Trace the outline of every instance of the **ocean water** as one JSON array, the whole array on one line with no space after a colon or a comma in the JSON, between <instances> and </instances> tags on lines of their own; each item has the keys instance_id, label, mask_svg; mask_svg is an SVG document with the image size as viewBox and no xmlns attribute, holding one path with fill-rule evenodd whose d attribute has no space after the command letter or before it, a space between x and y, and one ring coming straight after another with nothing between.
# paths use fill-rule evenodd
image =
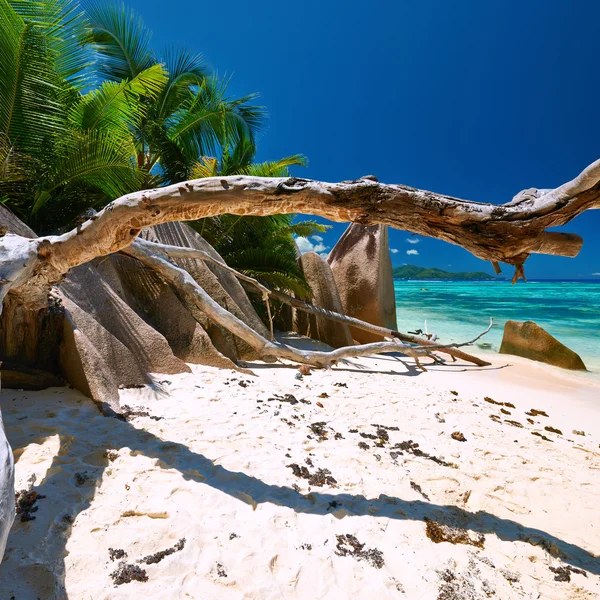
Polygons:
<instances>
[{"instance_id":1,"label":"ocean water","mask_svg":"<svg viewBox=\"0 0 600 600\"><path fill-rule=\"evenodd\" d=\"M403 281L395 280L395 287L398 327L402 332L424 329L426 320L428 332L435 332L443 343L467 341L486 329L492 316L495 325L490 332L473 346L479 350L499 351L505 322L510 319L521 321L532 320L581 356L590 371L600 376L600 281L538 281L520 282L514 285L506 281L474 282Z\"/></svg>"}]
</instances>

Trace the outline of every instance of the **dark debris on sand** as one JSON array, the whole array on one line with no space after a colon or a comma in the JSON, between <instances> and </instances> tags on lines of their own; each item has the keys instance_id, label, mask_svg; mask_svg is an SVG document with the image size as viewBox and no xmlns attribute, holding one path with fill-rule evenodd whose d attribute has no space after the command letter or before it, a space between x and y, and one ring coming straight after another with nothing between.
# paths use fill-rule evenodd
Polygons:
<instances>
[{"instance_id":1,"label":"dark debris on sand","mask_svg":"<svg viewBox=\"0 0 600 600\"><path fill-rule=\"evenodd\" d=\"M20 521L25 522L35 520L36 517L31 514L38 511L37 501L46 497L32 490L20 490L15 493L16 515L20 515Z\"/></svg>"},{"instance_id":2,"label":"dark debris on sand","mask_svg":"<svg viewBox=\"0 0 600 600\"><path fill-rule=\"evenodd\" d=\"M337 480L333 477L328 469L318 469L316 472L312 473L304 466L300 466L296 463L293 463L286 466L291 468L293 473L296 477L306 479L311 486L320 487L327 485L334 487L337 487Z\"/></svg>"},{"instance_id":3,"label":"dark debris on sand","mask_svg":"<svg viewBox=\"0 0 600 600\"><path fill-rule=\"evenodd\" d=\"M217 563L217 573L219 577L224 577L224 578L228 577L227 573L224 566L220 563Z\"/></svg>"},{"instance_id":4,"label":"dark debris on sand","mask_svg":"<svg viewBox=\"0 0 600 600\"><path fill-rule=\"evenodd\" d=\"M138 560L139 563L144 563L149 565L158 563L166 557L179 551L183 550L186 542L186 538L182 538L172 547L155 553Z\"/></svg>"},{"instance_id":5,"label":"dark debris on sand","mask_svg":"<svg viewBox=\"0 0 600 600\"><path fill-rule=\"evenodd\" d=\"M539 437L546 441L553 442L553 440L552 440L546 436L538 432L533 431L531 434Z\"/></svg>"},{"instance_id":6,"label":"dark debris on sand","mask_svg":"<svg viewBox=\"0 0 600 600\"><path fill-rule=\"evenodd\" d=\"M135 581L144 582L148 581L148 577L146 571L137 565L132 564L128 564L122 561L114 572L109 575L117 586Z\"/></svg>"},{"instance_id":7,"label":"dark debris on sand","mask_svg":"<svg viewBox=\"0 0 600 600\"><path fill-rule=\"evenodd\" d=\"M278 394L274 394L273 397L267 398L267 401L276 401L284 403L288 403L291 405L295 405L299 403L308 404L312 403L308 400L302 399L298 400L294 395L290 394L286 394L282 396Z\"/></svg>"},{"instance_id":8,"label":"dark debris on sand","mask_svg":"<svg viewBox=\"0 0 600 600\"><path fill-rule=\"evenodd\" d=\"M461 442L465 442L467 441L466 438L462 432L456 431L451 434L451 438L457 441Z\"/></svg>"},{"instance_id":9,"label":"dark debris on sand","mask_svg":"<svg viewBox=\"0 0 600 600\"><path fill-rule=\"evenodd\" d=\"M122 549L117 549L109 548L108 551L110 560L113 561L122 559L127 557L127 553Z\"/></svg>"},{"instance_id":10,"label":"dark debris on sand","mask_svg":"<svg viewBox=\"0 0 600 600\"><path fill-rule=\"evenodd\" d=\"M426 527L426 536L435 543L448 542L454 544L465 544L474 546L480 548L484 548L485 537L481 534L473 538L468 531L447 525L441 524L425 517Z\"/></svg>"},{"instance_id":11,"label":"dark debris on sand","mask_svg":"<svg viewBox=\"0 0 600 600\"><path fill-rule=\"evenodd\" d=\"M552 571L555 575L553 580L560 582L570 582L572 573L583 575L587 578L587 573L580 569L575 568L569 565L565 566L555 567L549 567L550 571Z\"/></svg>"},{"instance_id":12,"label":"dark debris on sand","mask_svg":"<svg viewBox=\"0 0 600 600\"><path fill-rule=\"evenodd\" d=\"M557 434L562 435L562 431L559 429L555 428L551 426L546 426L544 429L549 432Z\"/></svg>"},{"instance_id":13,"label":"dark debris on sand","mask_svg":"<svg viewBox=\"0 0 600 600\"><path fill-rule=\"evenodd\" d=\"M377 549L365 549L365 544L360 543L356 537L350 534L344 535L336 535L337 541L335 553L339 556L351 556L358 560L364 560L376 568L381 569L385 563L382 552Z\"/></svg>"},{"instance_id":14,"label":"dark debris on sand","mask_svg":"<svg viewBox=\"0 0 600 600\"><path fill-rule=\"evenodd\" d=\"M120 420L130 421L137 417L148 417L153 420L158 421L163 419L163 417L151 416L147 411L132 407L128 405L122 405L122 412L119 416Z\"/></svg>"},{"instance_id":15,"label":"dark debris on sand","mask_svg":"<svg viewBox=\"0 0 600 600\"><path fill-rule=\"evenodd\" d=\"M425 499L428 501L430 500L429 496L424 492L423 491L420 485L413 481L410 481L411 488L417 492Z\"/></svg>"},{"instance_id":16,"label":"dark debris on sand","mask_svg":"<svg viewBox=\"0 0 600 600\"><path fill-rule=\"evenodd\" d=\"M540 416L548 417L549 416L545 411L541 410L534 409L530 409L530 411L525 413L527 415L531 417Z\"/></svg>"},{"instance_id":17,"label":"dark debris on sand","mask_svg":"<svg viewBox=\"0 0 600 600\"><path fill-rule=\"evenodd\" d=\"M321 442L328 439L328 433L326 429L326 422L315 422L308 426L311 431L317 436L317 441Z\"/></svg>"},{"instance_id":18,"label":"dark debris on sand","mask_svg":"<svg viewBox=\"0 0 600 600\"><path fill-rule=\"evenodd\" d=\"M516 409L515 405L509 402L499 402L487 396L483 398L485 402L495 405L502 406L509 408Z\"/></svg>"},{"instance_id":19,"label":"dark debris on sand","mask_svg":"<svg viewBox=\"0 0 600 600\"><path fill-rule=\"evenodd\" d=\"M415 456L424 458L432 461L439 465L447 467L458 468L455 463L448 462L435 456L429 454L421 450L418 443L409 440L396 444L393 448L403 452L406 452Z\"/></svg>"}]
</instances>

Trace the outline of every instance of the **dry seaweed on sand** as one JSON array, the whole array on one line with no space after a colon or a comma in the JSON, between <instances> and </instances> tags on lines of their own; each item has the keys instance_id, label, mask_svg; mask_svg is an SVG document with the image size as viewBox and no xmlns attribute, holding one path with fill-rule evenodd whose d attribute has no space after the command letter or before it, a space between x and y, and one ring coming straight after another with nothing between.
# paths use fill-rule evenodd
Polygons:
<instances>
[{"instance_id":1,"label":"dry seaweed on sand","mask_svg":"<svg viewBox=\"0 0 600 600\"><path fill-rule=\"evenodd\" d=\"M423 491L420 485L413 481L410 481L411 488L420 494L424 499L429 501L430 499L428 495L424 492Z\"/></svg>"},{"instance_id":2,"label":"dry seaweed on sand","mask_svg":"<svg viewBox=\"0 0 600 600\"><path fill-rule=\"evenodd\" d=\"M549 416L545 411L536 409L530 409L530 411L525 413L527 415L531 417L540 416L548 417Z\"/></svg>"},{"instance_id":3,"label":"dry seaweed on sand","mask_svg":"<svg viewBox=\"0 0 600 600\"><path fill-rule=\"evenodd\" d=\"M562 435L562 431L559 429L555 428L551 426L546 426L544 429L549 432L557 434Z\"/></svg>"},{"instance_id":4,"label":"dry seaweed on sand","mask_svg":"<svg viewBox=\"0 0 600 600\"><path fill-rule=\"evenodd\" d=\"M546 436L538 432L533 431L531 434L539 437L546 441L553 442L553 440L552 440Z\"/></svg>"},{"instance_id":5,"label":"dry seaweed on sand","mask_svg":"<svg viewBox=\"0 0 600 600\"><path fill-rule=\"evenodd\" d=\"M448 462L435 456L429 454L421 450L418 443L409 440L403 442L397 443L393 448L410 454L430 460L442 466L458 468L455 463Z\"/></svg>"},{"instance_id":6,"label":"dry seaweed on sand","mask_svg":"<svg viewBox=\"0 0 600 600\"><path fill-rule=\"evenodd\" d=\"M495 405L502 406L509 408L516 409L515 405L509 402L499 402L487 396L483 398L485 402Z\"/></svg>"},{"instance_id":7,"label":"dry seaweed on sand","mask_svg":"<svg viewBox=\"0 0 600 600\"><path fill-rule=\"evenodd\" d=\"M291 468L293 473L296 477L306 479L311 486L322 487L325 485L336 487L337 481L328 469L318 469L316 472L312 473L304 466L300 466L296 463L293 463L286 466Z\"/></svg>"},{"instance_id":8,"label":"dry seaweed on sand","mask_svg":"<svg viewBox=\"0 0 600 600\"><path fill-rule=\"evenodd\" d=\"M311 431L317 436L317 441L321 442L328 439L328 433L326 429L326 422L315 422L308 426Z\"/></svg>"},{"instance_id":9,"label":"dry seaweed on sand","mask_svg":"<svg viewBox=\"0 0 600 600\"><path fill-rule=\"evenodd\" d=\"M365 544L360 543L356 537L350 534L336 536L337 541L335 553L339 556L350 556L360 560L364 560L376 568L381 569L385 563L382 552L377 549L365 549Z\"/></svg>"},{"instance_id":10,"label":"dry seaweed on sand","mask_svg":"<svg viewBox=\"0 0 600 600\"><path fill-rule=\"evenodd\" d=\"M587 573L583 570L575 568L570 565L565 565L567 566L551 567L550 565L549 569L555 574L554 580L560 582L571 582L571 574L574 573L582 575L587 577Z\"/></svg>"},{"instance_id":11,"label":"dry seaweed on sand","mask_svg":"<svg viewBox=\"0 0 600 600\"><path fill-rule=\"evenodd\" d=\"M294 395L290 394L285 394L282 396L278 394L274 394L273 397L267 398L267 401L277 401L294 405L299 403L310 404L312 403L308 400L302 399L298 400Z\"/></svg>"},{"instance_id":12,"label":"dry seaweed on sand","mask_svg":"<svg viewBox=\"0 0 600 600\"><path fill-rule=\"evenodd\" d=\"M465 442L467 441L466 438L462 432L456 431L451 434L451 438L457 441L461 442Z\"/></svg>"},{"instance_id":13,"label":"dry seaweed on sand","mask_svg":"<svg viewBox=\"0 0 600 600\"><path fill-rule=\"evenodd\" d=\"M474 546L480 548L484 547L485 538L482 533L474 537L467 531L460 528L442 524L425 517L426 527L426 536L435 543L448 542L454 544L465 544Z\"/></svg>"},{"instance_id":14,"label":"dry seaweed on sand","mask_svg":"<svg viewBox=\"0 0 600 600\"><path fill-rule=\"evenodd\" d=\"M128 564L122 561L114 572L109 575L117 586L135 581L144 582L148 581L148 577L146 571L137 565L133 564Z\"/></svg>"},{"instance_id":15,"label":"dry seaweed on sand","mask_svg":"<svg viewBox=\"0 0 600 600\"><path fill-rule=\"evenodd\" d=\"M174 546L147 556L137 561L138 563L153 564L159 563L161 561L167 556L179 551L183 550L186 542L186 538L181 538Z\"/></svg>"},{"instance_id":16,"label":"dry seaweed on sand","mask_svg":"<svg viewBox=\"0 0 600 600\"><path fill-rule=\"evenodd\" d=\"M21 522L25 522L33 520L36 518L32 513L37 512L38 508L37 504L37 500L47 497L32 490L19 490L15 495L16 514L21 516L20 517Z\"/></svg>"},{"instance_id":17,"label":"dry seaweed on sand","mask_svg":"<svg viewBox=\"0 0 600 600\"><path fill-rule=\"evenodd\" d=\"M119 549L109 548L108 551L110 560L113 561L122 559L127 557L127 553L123 549Z\"/></svg>"},{"instance_id":18,"label":"dry seaweed on sand","mask_svg":"<svg viewBox=\"0 0 600 600\"><path fill-rule=\"evenodd\" d=\"M137 417L148 417L156 421L163 420L163 417L154 416L150 415L147 411L137 408L132 407L128 405L122 405L122 412L119 416L120 420L130 421Z\"/></svg>"}]
</instances>

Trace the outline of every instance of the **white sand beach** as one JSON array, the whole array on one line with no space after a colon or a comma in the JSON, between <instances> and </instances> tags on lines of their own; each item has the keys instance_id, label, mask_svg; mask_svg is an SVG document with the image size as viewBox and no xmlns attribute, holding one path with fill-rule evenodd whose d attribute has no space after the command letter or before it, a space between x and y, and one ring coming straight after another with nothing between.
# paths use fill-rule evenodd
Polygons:
<instances>
[{"instance_id":1,"label":"white sand beach","mask_svg":"<svg viewBox=\"0 0 600 600\"><path fill-rule=\"evenodd\" d=\"M316 371L299 382L294 366L250 364L254 376L194 365L192 374L159 376L155 388L122 390L127 405L150 416L131 417L128 422L102 416L92 401L66 387L37 392L3 391L1 405L7 435L16 455L16 490L32 488L37 494L35 520L15 522L0 571L1 598L20 600L65 598L84 600L149 598L156 599L420 599L539 598L560 600L600 598L600 381L513 357L495 356L493 368L478 368L455 363L418 372L410 360L387 356L358 359L329 371ZM147 581L116 584L112 577L121 560L145 570ZM174 551L145 562L139 560L170 548ZM111 561L109 548L127 553ZM533 408L549 415L528 415ZM465 442L450 437L462 432Z\"/></svg>"}]
</instances>

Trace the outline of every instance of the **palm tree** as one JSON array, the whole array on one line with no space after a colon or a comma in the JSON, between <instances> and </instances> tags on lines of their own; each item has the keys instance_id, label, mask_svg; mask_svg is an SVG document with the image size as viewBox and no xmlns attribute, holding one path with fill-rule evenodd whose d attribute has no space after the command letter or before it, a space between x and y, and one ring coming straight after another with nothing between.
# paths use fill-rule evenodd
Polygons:
<instances>
[{"instance_id":1,"label":"palm tree","mask_svg":"<svg viewBox=\"0 0 600 600\"><path fill-rule=\"evenodd\" d=\"M151 33L134 13L122 4L91 3L84 13L74 0L0 0L0 135L0 199L40 234L56 232L72 225L77 216L90 208L98 208L126 193L198 177L238 173L285 177L290 166L306 164L300 154L270 163L254 164L256 136L265 119L264 107L254 105L255 94L236 99L227 95L227 82L208 74L203 56L185 50L167 49L161 62L150 45ZM243 218L226 216L193 224L235 266L271 285L305 295L309 292L296 262L294 235L310 235L324 228L313 222L294 223L291 216L264 218Z\"/></svg>"},{"instance_id":2,"label":"palm tree","mask_svg":"<svg viewBox=\"0 0 600 600\"><path fill-rule=\"evenodd\" d=\"M208 76L203 56L183 50L169 49L163 58L168 80L157 99L151 102L142 125L135 133L137 148L137 164L146 170L146 187L153 187L196 178L238 174L277 177L289 175L289 166L306 166L306 159L299 154L273 162L253 163L256 152L256 135L264 122L265 114L263 107L253 105L254 94L235 100L226 96L227 82ZM311 293L298 265L294 235L307 236L326 229L312 220L294 224L292 214L273 217L222 216L189 223L210 242L230 265L272 287L289 290L304 298ZM150 45L151 33L134 12L118 4L95 3L88 12L92 28L92 42L100 58L98 72L110 82L133 78L158 59Z\"/></svg>"},{"instance_id":3,"label":"palm tree","mask_svg":"<svg viewBox=\"0 0 600 600\"><path fill-rule=\"evenodd\" d=\"M120 121L115 115L119 113L131 120L141 117L142 112L136 104L136 95L156 95L165 77L161 67L156 67L135 81L125 82L84 94L89 85L91 58L86 46L87 24L83 14L71 0L45 0L38 2L23 0L0 0L0 163L0 199L40 233L52 231L70 221L84 208L100 204L137 188L141 179L139 170L131 163L131 140L121 128L113 126ZM116 98L115 107L108 111L109 97Z\"/></svg>"}]
</instances>

